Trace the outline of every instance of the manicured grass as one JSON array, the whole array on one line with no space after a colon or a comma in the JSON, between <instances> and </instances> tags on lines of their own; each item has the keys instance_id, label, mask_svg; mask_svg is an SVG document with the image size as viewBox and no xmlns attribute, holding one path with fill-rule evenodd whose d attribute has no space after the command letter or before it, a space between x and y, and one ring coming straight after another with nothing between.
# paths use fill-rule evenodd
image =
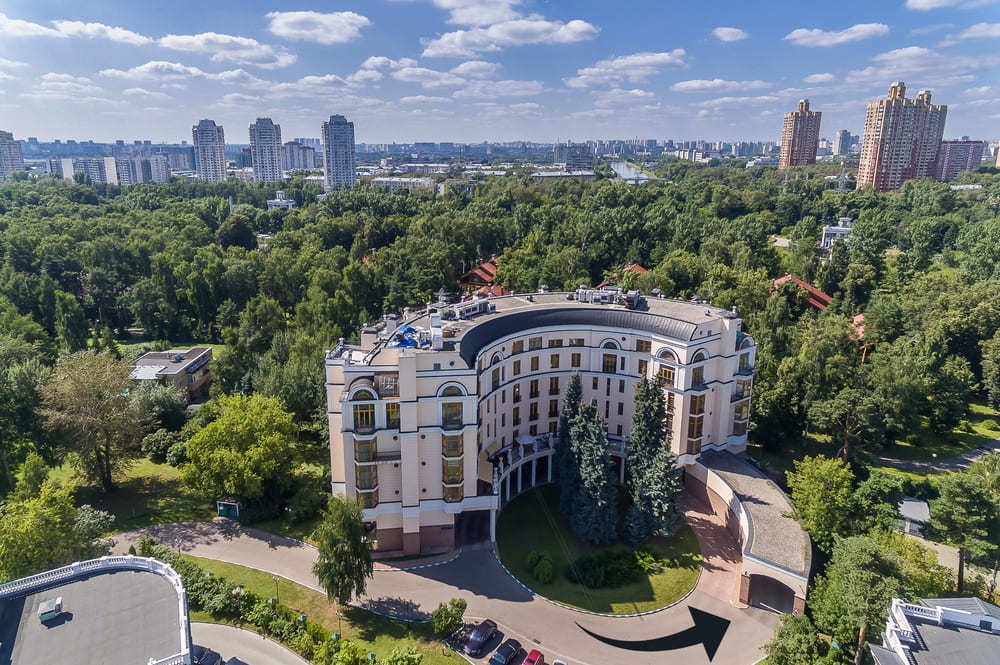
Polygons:
<instances>
[{"instance_id":1,"label":"manicured grass","mask_svg":"<svg viewBox=\"0 0 1000 665\"><path fill-rule=\"evenodd\" d=\"M962 454L1000 438L1000 413L984 404L974 403L970 405L970 413L967 419L971 432L956 428L949 433L939 434L925 430L917 440L916 444L899 440L892 446L882 451L881 455L896 459L918 461L929 461L934 459L934 454L940 460Z\"/></svg>"},{"instance_id":2,"label":"manicured grass","mask_svg":"<svg viewBox=\"0 0 1000 665\"><path fill-rule=\"evenodd\" d=\"M639 582L616 588L592 589L570 582L565 575L566 568L581 555L609 549L631 551L629 547L619 544L604 548L592 547L577 540L570 529L567 519L558 513L558 488L550 485L529 491L513 500L501 513L497 528L497 544L501 559L512 574L538 593L550 599L582 609L613 614L628 614L654 610L675 602L693 588L699 577L702 559L699 546L692 530L685 524L671 537L653 539L644 546L653 551L663 566L661 572L649 575ZM551 583L543 584L534 579L525 561L532 550L547 551L554 563L554 575Z\"/></svg>"},{"instance_id":3,"label":"manicured grass","mask_svg":"<svg viewBox=\"0 0 1000 665\"><path fill-rule=\"evenodd\" d=\"M374 652L379 659L386 657L396 646L411 646L423 654L423 665L458 665L465 662L433 635L429 624L410 624L385 618L353 607L345 608L342 619L338 617L336 604L329 602L325 594L277 577L277 595L279 602L297 613L304 613L309 620L321 624L329 633L340 632L343 638L357 643L367 651ZM244 586L247 590L266 598L272 597L276 594L275 582L271 574L263 571L204 558L182 555L206 571ZM198 621L215 621L205 612L191 612L191 619Z\"/></svg>"},{"instance_id":4,"label":"manicured grass","mask_svg":"<svg viewBox=\"0 0 1000 665\"><path fill-rule=\"evenodd\" d=\"M246 525L249 527L269 532L278 535L306 542L311 542L312 533L319 522L319 517L299 523L292 523L286 520L277 519L258 522Z\"/></svg>"},{"instance_id":5,"label":"manicured grass","mask_svg":"<svg viewBox=\"0 0 1000 665\"><path fill-rule=\"evenodd\" d=\"M125 531L161 523L203 520L211 519L213 515L212 506L182 483L180 470L167 464L156 464L144 458L139 460L130 468L125 477L117 482L117 487L112 493L106 493L98 486L83 485L77 489L77 503L88 503L115 515L114 531ZM73 476L73 469L67 465L51 470L50 477L67 479Z\"/></svg>"}]
</instances>

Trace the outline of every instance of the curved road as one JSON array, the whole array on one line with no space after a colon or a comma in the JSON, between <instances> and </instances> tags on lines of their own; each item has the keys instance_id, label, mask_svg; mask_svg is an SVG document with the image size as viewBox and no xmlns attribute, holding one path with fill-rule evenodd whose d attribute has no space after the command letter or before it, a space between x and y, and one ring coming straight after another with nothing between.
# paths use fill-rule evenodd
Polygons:
<instances>
[{"instance_id":1,"label":"curved road","mask_svg":"<svg viewBox=\"0 0 1000 665\"><path fill-rule=\"evenodd\" d=\"M194 643L211 649L217 652L226 660L233 657L237 657L250 665L309 665L309 663L283 646L254 632L226 625L200 622L191 622L192 639Z\"/></svg>"},{"instance_id":2,"label":"curved road","mask_svg":"<svg viewBox=\"0 0 1000 665\"><path fill-rule=\"evenodd\" d=\"M667 636L690 628L693 624L688 606L722 617L731 622L713 661L708 660L705 649L699 644L670 652L670 658L689 665L712 663L724 665L750 665L762 659L761 646L771 638L780 617L756 608L739 607L732 601L738 579L738 548L715 516L697 506L690 506L686 516L698 536L704 556L703 571L697 587L684 601L664 611L640 617L600 617L569 610L529 593L511 578L497 562L489 546L466 547L457 557L405 562L397 566L380 563L368 585L368 593L356 604L395 616L425 619L439 602L458 596L468 601L468 616L494 618L505 632L519 639L525 648L538 648L550 659L557 657L578 665L603 665L626 662L632 665L661 665L666 654L627 651L601 643L584 633L580 627L616 639L639 640ZM115 551L124 551L143 534L151 534L161 543L182 552L264 570L317 590L317 581L311 572L316 550L308 545L218 519L214 522L161 525L121 535Z\"/></svg>"}]
</instances>

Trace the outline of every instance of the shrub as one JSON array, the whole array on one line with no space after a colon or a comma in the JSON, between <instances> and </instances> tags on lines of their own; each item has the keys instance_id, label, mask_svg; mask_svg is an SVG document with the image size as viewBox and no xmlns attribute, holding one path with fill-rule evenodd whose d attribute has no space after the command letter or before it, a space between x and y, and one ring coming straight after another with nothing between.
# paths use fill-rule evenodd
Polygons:
<instances>
[{"instance_id":1,"label":"shrub","mask_svg":"<svg viewBox=\"0 0 1000 665\"><path fill-rule=\"evenodd\" d=\"M605 579L605 570L603 564L596 555L583 555L575 560L566 570L566 576L569 581L594 589L603 587Z\"/></svg>"},{"instance_id":2,"label":"shrub","mask_svg":"<svg viewBox=\"0 0 1000 665\"><path fill-rule=\"evenodd\" d=\"M466 600L459 598L453 598L447 603L441 602L432 614L432 622L434 633L441 637L445 637L449 636L463 626L464 615L467 605Z\"/></svg>"},{"instance_id":3,"label":"shrub","mask_svg":"<svg viewBox=\"0 0 1000 665\"><path fill-rule=\"evenodd\" d=\"M636 563L643 572L647 574L660 572L663 566L662 563L652 551L645 549L639 549L634 552Z\"/></svg>"},{"instance_id":4,"label":"shrub","mask_svg":"<svg viewBox=\"0 0 1000 665\"><path fill-rule=\"evenodd\" d=\"M971 433L975 431L970 421L966 419L960 419L956 428L965 433Z\"/></svg>"},{"instance_id":5,"label":"shrub","mask_svg":"<svg viewBox=\"0 0 1000 665\"><path fill-rule=\"evenodd\" d=\"M613 588L623 586L638 581L642 577L644 569L639 563L635 552L628 550L609 550L597 554L580 556L567 570L565 575L569 581L591 588Z\"/></svg>"},{"instance_id":6,"label":"shrub","mask_svg":"<svg viewBox=\"0 0 1000 665\"><path fill-rule=\"evenodd\" d=\"M534 578L539 582L546 585L552 581L554 574L554 567L550 556L546 553L545 555L539 558L532 570Z\"/></svg>"},{"instance_id":7,"label":"shrub","mask_svg":"<svg viewBox=\"0 0 1000 665\"><path fill-rule=\"evenodd\" d=\"M170 466L178 467L187 461L186 442L182 440L179 440L173 444L166 453L165 460Z\"/></svg>"},{"instance_id":8,"label":"shrub","mask_svg":"<svg viewBox=\"0 0 1000 665\"><path fill-rule=\"evenodd\" d=\"M531 550L528 554L526 558L526 564L529 569L534 569L538 562L542 556L542 552L538 550Z\"/></svg>"},{"instance_id":9,"label":"shrub","mask_svg":"<svg viewBox=\"0 0 1000 665\"><path fill-rule=\"evenodd\" d=\"M141 446L142 453L155 463L163 463L167 461L168 453L175 444L180 441L180 436L176 433L162 428L145 436L142 441Z\"/></svg>"}]
</instances>

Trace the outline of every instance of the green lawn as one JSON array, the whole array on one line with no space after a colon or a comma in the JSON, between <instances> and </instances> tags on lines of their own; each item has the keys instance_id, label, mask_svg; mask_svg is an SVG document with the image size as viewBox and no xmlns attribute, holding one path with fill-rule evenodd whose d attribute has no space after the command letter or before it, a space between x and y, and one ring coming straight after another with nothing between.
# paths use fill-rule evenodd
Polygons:
<instances>
[{"instance_id":1,"label":"green lawn","mask_svg":"<svg viewBox=\"0 0 1000 665\"><path fill-rule=\"evenodd\" d=\"M915 444L900 440L896 441L894 445L882 451L882 455L902 460L925 461L933 460L936 453L938 460L962 454L1000 438L1000 413L984 404L974 403L970 405L970 413L967 419L971 432L956 428L948 433L942 435L925 430Z\"/></svg>"},{"instance_id":2,"label":"green lawn","mask_svg":"<svg viewBox=\"0 0 1000 665\"><path fill-rule=\"evenodd\" d=\"M684 596L697 582L701 567L701 552L693 532L686 523L671 538L657 538L646 544L664 565L661 572L649 575L643 581L612 589L590 589L566 580L565 571L570 563L583 554L603 550L582 543L575 538L565 517L558 513L558 488L550 485L529 491L513 500L501 513L497 528L497 544L502 561L513 574L538 593L553 600L579 608L606 613L627 614L649 611L669 605ZM531 550L544 550L552 556L555 574L551 583L543 584L533 578L525 561ZM626 545L608 546L613 549L630 550Z\"/></svg>"},{"instance_id":3,"label":"green lawn","mask_svg":"<svg viewBox=\"0 0 1000 665\"><path fill-rule=\"evenodd\" d=\"M278 519L270 520L247 524L247 526L269 532L278 535L306 542L311 541L312 534L320 520L318 516L316 518L304 522L296 523L292 523L286 520Z\"/></svg>"},{"instance_id":4,"label":"green lawn","mask_svg":"<svg viewBox=\"0 0 1000 665\"><path fill-rule=\"evenodd\" d=\"M455 654L433 635L429 624L410 624L389 619L352 607L346 608L342 620L337 615L336 606L328 601L325 595L279 577L277 581L277 593L280 603L322 625L331 633L338 632L345 638L357 643L367 651L374 652L380 660L398 646L411 646L423 654L423 665L459 665L464 663L461 657ZM182 555L213 575L224 577L265 598L275 596L275 582L271 574L254 569L204 558ZM215 621L205 612L191 612L191 619L198 621Z\"/></svg>"},{"instance_id":5,"label":"green lawn","mask_svg":"<svg viewBox=\"0 0 1000 665\"><path fill-rule=\"evenodd\" d=\"M77 491L77 500L79 504L88 503L100 509L111 512L116 517L114 531L125 531L161 523L212 519L213 513L212 506L194 493L182 483L180 470L167 464L156 464L144 458L137 461L117 483L117 487L112 493L105 493L99 486L81 485ZM52 470L49 477L64 479L72 477L73 469L66 464Z\"/></svg>"}]
</instances>

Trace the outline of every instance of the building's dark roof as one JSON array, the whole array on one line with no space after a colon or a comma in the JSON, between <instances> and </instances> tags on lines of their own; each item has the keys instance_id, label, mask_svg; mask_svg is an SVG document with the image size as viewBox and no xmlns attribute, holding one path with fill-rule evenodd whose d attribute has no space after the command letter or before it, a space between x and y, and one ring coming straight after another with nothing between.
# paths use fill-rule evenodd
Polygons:
<instances>
[{"instance_id":1,"label":"building's dark roof","mask_svg":"<svg viewBox=\"0 0 1000 665\"><path fill-rule=\"evenodd\" d=\"M881 646L873 644L868 644L876 665L909 665L904 661L894 652Z\"/></svg>"},{"instance_id":2,"label":"building's dark roof","mask_svg":"<svg viewBox=\"0 0 1000 665\"><path fill-rule=\"evenodd\" d=\"M562 306L549 309L531 309L493 317L467 331L460 341L460 354L470 368L474 366L476 357L482 348L508 335L534 328L565 325L578 326L595 326L639 330L666 337L687 341L692 339L697 328L696 324L676 318L639 311L597 305L582 307L572 307Z\"/></svg>"},{"instance_id":3,"label":"building's dark roof","mask_svg":"<svg viewBox=\"0 0 1000 665\"><path fill-rule=\"evenodd\" d=\"M981 665L1000 663L1000 635L985 631L953 624L938 625L933 622L911 617L911 624L919 636L919 646L911 650L912 661L913 665Z\"/></svg>"},{"instance_id":4,"label":"building's dark roof","mask_svg":"<svg viewBox=\"0 0 1000 665\"><path fill-rule=\"evenodd\" d=\"M920 600L920 604L930 608L943 607L971 613L994 617L1000 620L1000 607L977 598L929 598Z\"/></svg>"}]
</instances>

